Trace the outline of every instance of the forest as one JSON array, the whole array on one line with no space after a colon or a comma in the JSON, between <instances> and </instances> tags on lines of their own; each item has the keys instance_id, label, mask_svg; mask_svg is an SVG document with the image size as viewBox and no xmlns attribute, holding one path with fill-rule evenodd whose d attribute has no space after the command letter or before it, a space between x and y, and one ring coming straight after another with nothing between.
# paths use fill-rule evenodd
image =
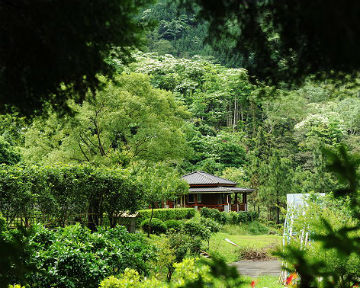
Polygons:
<instances>
[{"instance_id":1,"label":"forest","mask_svg":"<svg viewBox=\"0 0 360 288\"><path fill-rule=\"evenodd\" d=\"M142 1L136 9L128 0L119 11L109 4L99 16L99 23L107 17L119 17L99 32L117 39L115 48L101 43L105 39L94 34L84 47L70 43L58 61L51 61L51 66L64 65L63 71L40 76L41 68L49 72L47 54L43 56L44 64L31 59L20 72L0 62L0 85L3 91L0 121L0 287L256 287L284 287L276 280L262 284L238 275L228 264L242 258L232 258L230 250L222 251L223 255L212 254L221 233L228 235L252 235L265 234L270 237L258 247L243 247L235 252L244 256L249 250L277 243L277 251L266 251L266 257L278 257L290 262L287 287L354 287L360 282L359 265L359 208L360 96L358 71L341 71L341 76L316 75L309 66L306 75L282 73L283 65L290 69L292 63L277 59L281 46L274 38L280 37L266 21L268 12L260 22L267 38L276 48L271 57L279 67L265 67L259 75L256 54L247 55L233 36L246 34L246 29L237 23L240 19L227 18L225 25L229 31L212 40L210 31L219 20L199 0L194 8L189 1ZM193 171L203 171L236 182L238 186L256 189L248 198L248 212L239 213L179 208L177 212L160 209L163 202L188 193L188 186L180 177ZM314 198L298 221L298 226L310 227L314 243L307 251L297 243L286 249L279 246L286 214L287 194L308 192ZM119 223L119 215L129 215L136 212L139 216L136 221L137 234L128 233ZM85 8L81 5L75 9L84 9L84 23L99 7ZM103 65L93 48L109 50ZM130 32L126 35L115 34L117 25L128 25ZM265 69L277 69L276 81L268 81ZM87 59L73 60L90 48L92 52ZM0 4L0 15L6 13L6 4ZM199 256L205 251L211 255L210 260ZM316 199L317 193L326 193L324 200ZM30 8L29 21L38 14ZM67 25L81 21L73 16ZM294 272L299 278L290 286ZM20 84L12 85L14 74ZM9 18L18 30L19 23ZM22 45L14 53L22 53ZM79 24L78 29L89 29ZM121 18L120 11L128 16ZM73 35L66 40L72 42Z\"/></svg>"}]
</instances>

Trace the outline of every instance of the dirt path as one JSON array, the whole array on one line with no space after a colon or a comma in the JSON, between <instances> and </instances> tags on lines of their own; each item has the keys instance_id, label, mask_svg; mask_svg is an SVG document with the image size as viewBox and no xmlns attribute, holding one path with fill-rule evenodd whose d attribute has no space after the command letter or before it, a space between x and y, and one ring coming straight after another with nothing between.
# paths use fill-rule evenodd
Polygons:
<instances>
[{"instance_id":1,"label":"dirt path","mask_svg":"<svg viewBox=\"0 0 360 288\"><path fill-rule=\"evenodd\" d=\"M255 277L266 275L279 276L281 271L281 262L277 260L258 261L248 260L244 260L236 262L235 262L230 265L235 266L240 274L248 276Z\"/></svg>"}]
</instances>

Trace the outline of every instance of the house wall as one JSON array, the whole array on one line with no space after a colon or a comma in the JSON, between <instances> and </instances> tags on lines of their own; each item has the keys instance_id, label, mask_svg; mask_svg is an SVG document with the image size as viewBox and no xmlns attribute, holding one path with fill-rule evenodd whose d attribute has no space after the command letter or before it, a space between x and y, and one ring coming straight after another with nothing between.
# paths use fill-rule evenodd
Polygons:
<instances>
[{"instance_id":1,"label":"house wall","mask_svg":"<svg viewBox=\"0 0 360 288\"><path fill-rule=\"evenodd\" d=\"M198 204L206 204L213 205L222 204L221 201L221 194L201 194L202 196L201 202L198 201ZM192 203L188 203L187 198L186 200L186 204L194 204ZM197 194L193 194L196 195L195 198L197 195Z\"/></svg>"},{"instance_id":2,"label":"house wall","mask_svg":"<svg viewBox=\"0 0 360 288\"><path fill-rule=\"evenodd\" d=\"M180 207L178 206L185 207L193 207L197 206L199 208L206 207L219 209L220 211L224 211L224 207L226 203L226 195L228 194L222 193L210 193L208 194L201 194L202 198L200 203L196 198L198 194L194 194L194 202L188 202L189 198L188 195L183 196L176 201L176 203L170 200L166 201L166 207L170 208L174 208L175 206ZM239 192L238 199L238 204L235 203L235 195L229 195L229 201L231 200L232 205L231 206L231 211L247 211L246 198L246 194L241 195ZM242 204L241 202L242 199Z\"/></svg>"}]
</instances>

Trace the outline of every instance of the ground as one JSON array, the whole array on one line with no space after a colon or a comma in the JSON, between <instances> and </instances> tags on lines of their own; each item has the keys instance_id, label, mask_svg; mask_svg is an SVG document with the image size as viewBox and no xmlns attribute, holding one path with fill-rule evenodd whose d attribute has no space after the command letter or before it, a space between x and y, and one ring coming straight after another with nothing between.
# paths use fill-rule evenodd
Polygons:
<instances>
[{"instance_id":1,"label":"ground","mask_svg":"<svg viewBox=\"0 0 360 288\"><path fill-rule=\"evenodd\" d=\"M284 286L279 283L279 280L281 264L277 259L272 256L271 252L280 246L282 237L278 235L271 235L267 234L257 235L250 235L246 224L240 225L224 225L221 230L221 231L212 235L209 242L209 250L210 254L215 253L223 257L227 263L234 265L247 282L241 287L251 287L250 285L251 281L255 281L256 287L279 288ZM248 252L250 256L255 252L259 252L260 255L266 254L265 259L258 261L254 261L241 258L244 252ZM150 242L157 245L164 239L164 235L161 236L151 235ZM236 244L236 246L226 241L225 238Z\"/></svg>"},{"instance_id":2,"label":"ground","mask_svg":"<svg viewBox=\"0 0 360 288\"><path fill-rule=\"evenodd\" d=\"M238 271L241 275L245 275L251 277L258 277L267 275L268 276L274 276L278 278L281 272L281 263L278 259L274 259L272 260L262 261L244 260L232 263L231 265L236 267Z\"/></svg>"},{"instance_id":3,"label":"ground","mask_svg":"<svg viewBox=\"0 0 360 288\"><path fill-rule=\"evenodd\" d=\"M273 235L233 235L228 233L220 232L213 235L210 240L210 252L215 252L219 254L224 257L227 263L231 263L240 260L240 254L242 249L247 249L251 248L255 250L264 248L268 250L269 257L271 255L271 251L280 245L281 240L281 236ZM235 246L224 240L228 239L239 246Z\"/></svg>"}]
</instances>

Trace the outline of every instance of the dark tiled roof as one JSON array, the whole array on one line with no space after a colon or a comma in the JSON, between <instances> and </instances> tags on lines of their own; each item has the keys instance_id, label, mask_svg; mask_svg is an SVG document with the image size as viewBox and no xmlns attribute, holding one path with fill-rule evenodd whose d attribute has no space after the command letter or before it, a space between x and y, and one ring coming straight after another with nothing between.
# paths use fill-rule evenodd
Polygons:
<instances>
[{"instance_id":1,"label":"dark tiled roof","mask_svg":"<svg viewBox=\"0 0 360 288\"><path fill-rule=\"evenodd\" d=\"M202 171L196 171L189 174L183 176L182 178L190 184L188 185L200 185L204 184L206 185L210 184L231 185L236 185L236 183L232 181L219 177L210 174Z\"/></svg>"},{"instance_id":2,"label":"dark tiled roof","mask_svg":"<svg viewBox=\"0 0 360 288\"><path fill-rule=\"evenodd\" d=\"M221 187L193 187L189 189L189 193L234 193L238 192L243 193L250 193L256 190L247 188L229 187L223 187L219 186Z\"/></svg>"}]
</instances>

